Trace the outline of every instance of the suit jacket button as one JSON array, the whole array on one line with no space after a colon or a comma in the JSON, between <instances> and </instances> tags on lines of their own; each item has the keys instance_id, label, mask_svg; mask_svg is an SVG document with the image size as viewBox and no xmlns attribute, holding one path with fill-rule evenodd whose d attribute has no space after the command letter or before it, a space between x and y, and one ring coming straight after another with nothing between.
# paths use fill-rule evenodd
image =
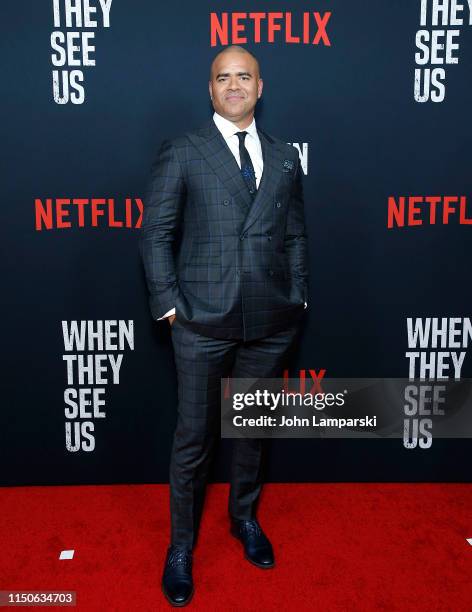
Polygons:
<instances>
[{"instance_id":1,"label":"suit jacket button","mask_svg":"<svg viewBox=\"0 0 472 612\"><path fill-rule=\"evenodd\" d=\"M223 203L225 206L229 205L229 200L225 199L223 202Z\"/></svg>"},{"instance_id":2,"label":"suit jacket button","mask_svg":"<svg viewBox=\"0 0 472 612\"><path fill-rule=\"evenodd\" d=\"M240 240L244 240L246 238L246 234L242 234L240 237Z\"/></svg>"},{"instance_id":3,"label":"suit jacket button","mask_svg":"<svg viewBox=\"0 0 472 612\"><path fill-rule=\"evenodd\" d=\"M269 275L271 276L275 275L274 274L273 270L269 270Z\"/></svg>"},{"instance_id":4,"label":"suit jacket button","mask_svg":"<svg viewBox=\"0 0 472 612\"><path fill-rule=\"evenodd\" d=\"M281 206L281 202L277 202L276 205L277 208L280 208Z\"/></svg>"}]
</instances>

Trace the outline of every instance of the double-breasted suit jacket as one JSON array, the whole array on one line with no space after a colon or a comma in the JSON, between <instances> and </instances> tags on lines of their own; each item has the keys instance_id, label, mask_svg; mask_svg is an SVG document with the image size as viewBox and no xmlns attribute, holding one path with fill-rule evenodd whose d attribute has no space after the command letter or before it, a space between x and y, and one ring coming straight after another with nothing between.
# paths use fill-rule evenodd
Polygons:
<instances>
[{"instance_id":1,"label":"double-breasted suit jacket","mask_svg":"<svg viewBox=\"0 0 472 612\"><path fill-rule=\"evenodd\" d=\"M297 150L258 129L263 158L263 173L255 198L251 196L235 158L212 119L206 126L199 130L163 143L153 166L145 200L140 246L150 297L150 306L153 317L158 319L175 306L177 321L202 335L215 338L251 340L267 336L292 324L302 314L307 297L307 255L302 186L302 171Z\"/></svg>"}]
</instances>

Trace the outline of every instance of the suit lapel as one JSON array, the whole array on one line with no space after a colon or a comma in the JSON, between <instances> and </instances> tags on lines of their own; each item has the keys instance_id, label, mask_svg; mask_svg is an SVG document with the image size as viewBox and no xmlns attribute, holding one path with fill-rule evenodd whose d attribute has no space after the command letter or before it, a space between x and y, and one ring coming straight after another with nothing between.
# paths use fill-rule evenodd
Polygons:
<instances>
[{"instance_id":1,"label":"suit lapel","mask_svg":"<svg viewBox=\"0 0 472 612\"><path fill-rule=\"evenodd\" d=\"M262 131L258 130L263 156L263 172L257 193L243 225L242 232L246 232L262 213L266 207L271 205L276 189L283 173L282 166L284 158L284 153L270 136L266 134Z\"/></svg>"},{"instance_id":2,"label":"suit lapel","mask_svg":"<svg viewBox=\"0 0 472 612\"><path fill-rule=\"evenodd\" d=\"M242 231L246 231L258 218L266 206L270 206L277 186L283 172L282 168L284 153L270 136L258 129L258 134L260 139L263 158L263 171L257 194L253 201L235 158L212 119L200 131L188 135L189 138L215 173L222 181L229 192L246 215Z\"/></svg>"},{"instance_id":3,"label":"suit lapel","mask_svg":"<svg viewBox=\"0 0 472 612\"><path fill-rule=\"evenodd\" d=\"M187 135L197 148L215 173L224 184L228 191L234 199L242 208L246 215L251 205L251 197L238 165L232 153L223 137L216 126L212 119L206 126L194 134Z\"/></svg>"}]
</instances>

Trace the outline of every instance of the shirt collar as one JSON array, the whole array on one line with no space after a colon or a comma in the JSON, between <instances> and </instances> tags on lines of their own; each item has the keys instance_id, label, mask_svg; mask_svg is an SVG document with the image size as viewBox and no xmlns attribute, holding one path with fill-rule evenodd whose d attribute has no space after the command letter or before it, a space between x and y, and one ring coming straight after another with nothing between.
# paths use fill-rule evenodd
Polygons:
<instances>
[{"instance_id":1,"label":"shirt collar","mask_svg":"<svg viewBox=\"0 0 472 612\"><path fill-rule=\"evenodd\" d=\"M254 138L257 138L257 130L255 120L254 118L249 126L242 130L232 122L226 119L214 111L213 119L218 129L221 133L223 137L227 140L237 132L245 131Z\"/></svg>"}]
</instances>

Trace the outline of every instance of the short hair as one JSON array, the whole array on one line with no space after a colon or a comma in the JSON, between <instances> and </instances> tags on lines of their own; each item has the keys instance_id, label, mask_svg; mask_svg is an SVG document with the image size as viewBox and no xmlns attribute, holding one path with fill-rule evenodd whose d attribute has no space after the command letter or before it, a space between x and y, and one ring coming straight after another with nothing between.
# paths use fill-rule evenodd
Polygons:
<instances>
[{"instance_id":1,"label":"short hair","mask_svg":"<svg viewBox=\"0 0 472 612\"><path fill-rule=\"evenodd\" d=\"M210 81L212 77L212 69L213 65L218 57L223 54L232 51L249 54L256 62L259 74L260 76L260 67L259 62L256 56L251 52L247 49L241 46L237 45L229 45L217 53L214 57L211 64L210 69Z\"/></svg>"}]
</instances>

